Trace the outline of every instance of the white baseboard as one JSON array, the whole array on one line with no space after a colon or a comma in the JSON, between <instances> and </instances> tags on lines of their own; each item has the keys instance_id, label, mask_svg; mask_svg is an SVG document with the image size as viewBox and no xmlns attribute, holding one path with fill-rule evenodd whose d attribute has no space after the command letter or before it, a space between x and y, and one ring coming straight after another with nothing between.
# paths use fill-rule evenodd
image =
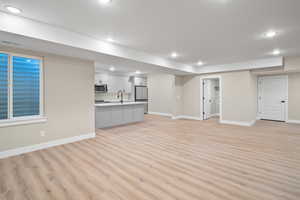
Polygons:
<instances>
[{"instance_id":1,"label":"white baseboard","mask_svg":"<svg viewBox=\"0 0 300 200\"><path fill-rule=\"evenodd\" d=\"M210 114L209 118L210 117L216 117L221 115L218 113L214 113L216 114Z\"/></svg>"},{"instance_id":2,"label":"white baseboard","mask_svg":"<svg viewBox=\"0 0 300 200\"><path fill-rule=\"evenodd\" d=\"M68 138L60 139L44 143L32 145L33 146L27 146L9 150L0 152L0 159L18 155L44 149L52 147L69 143L77 142L78 141L93 138L97 135L94 133L88 133L90 134L86 134L72 137Z\"/></svg>"},{"instance_id":3,"label":"white baseboard","mask_svg":"<svg viewBox=\"0 0 300 200\"><path fill-rule=\"evenodd\" d=\"M178 115L180 116L176 116L174 117L173 115L172 119L176 120L177 119L182 119L197 120L203 120L199 117L196 117L184 115Z\"/></svg>"},{"instance_id":4,"label":"white baseboard","mask_svg":"<svg viewBox=\"0 0 300 200\"><path fill-rule=\"evenodd\" d=\"M249 126L249 127L254 125L256 121L255 120L248 122L234 121L224 120L220 120L220 123L225 124L235 125L242 126Z\"/></svg>"},{"instance_id":5,"label":"white baseboard","mask_svg":"<svg viewBox=\"0 0 300 200\"><path fill-rule=\"evenodd\" d=\"M300 124L300 120L288 120L285 122L295 124Z\"/></svg>"},{"instance_id":6,"label":"white baseboard","mask_svg":"<svg viewBox=\"0 0 300 200\"><path fill-rule=\"evenodd\" d=\"M174 120L183 119L183 116L172 116L173 121Z\"/></svg>"},{"instance_id":7,"label":"white baseboard","mask_svg":"<svg viewBox=\"0 0 300 200\"><path fill-rule=\"evenodd\" d=\"M149 111L148 114L157 115L169 117L172 117L172 114L167 113L153 112Z\"/></svg>"}]
</instances>

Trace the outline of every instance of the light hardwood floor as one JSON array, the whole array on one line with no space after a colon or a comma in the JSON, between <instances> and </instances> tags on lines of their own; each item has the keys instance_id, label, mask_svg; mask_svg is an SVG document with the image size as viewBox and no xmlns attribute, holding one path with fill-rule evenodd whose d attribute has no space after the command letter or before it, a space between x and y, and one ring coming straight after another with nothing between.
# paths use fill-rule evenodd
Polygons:
<instances>
[{"instance_id":1,"label":"light hardwood floor","mask_svg":"<svg viewBox=\"0 0 300 200\"><path fill-rule=\"evenodd\" d=\"M0 160L0 200L48 200L52 199L85 200L91 199L112 200L124 199L129 200L201 200L253 200L284 200L282 199L300 200L300 126L279 123L260 121L252 128L227 125L220 125L214 120L205 121L179 120L173 120L163 117L147 115L145 122L103 130L97 130L97 138L57 147Z\"/></svg>"}]
</instances>

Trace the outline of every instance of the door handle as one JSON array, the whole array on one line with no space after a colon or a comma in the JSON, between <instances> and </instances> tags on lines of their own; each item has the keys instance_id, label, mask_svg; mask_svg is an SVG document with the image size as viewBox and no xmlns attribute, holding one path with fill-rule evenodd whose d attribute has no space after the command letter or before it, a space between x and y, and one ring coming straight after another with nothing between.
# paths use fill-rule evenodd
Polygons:
<instances>
[{"instance_id":1,"label":"door handle","mask_svg":"<svg viewBox=\"0 0 300 200\"><path fill-rule=\"evenodd\" d=\"M285 103L284 99L282 102L281 100L281 103Z\"/></svg>"}]
</instances>

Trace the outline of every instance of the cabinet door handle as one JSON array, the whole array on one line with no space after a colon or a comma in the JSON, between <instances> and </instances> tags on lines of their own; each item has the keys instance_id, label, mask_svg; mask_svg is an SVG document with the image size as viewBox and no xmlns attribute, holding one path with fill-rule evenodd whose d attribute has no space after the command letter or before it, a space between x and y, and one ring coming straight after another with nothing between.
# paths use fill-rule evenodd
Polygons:
<instances>
[{"instance_id":1,"label":"cabinet door handle","mask_svg":"<svg viewBox=\"0 0 300 200\"><path fill-rule=\"evenodd\" d=\"M285 103L284 99L282 102L281 100L281 103Z\"/></svg>"}]
</instances>

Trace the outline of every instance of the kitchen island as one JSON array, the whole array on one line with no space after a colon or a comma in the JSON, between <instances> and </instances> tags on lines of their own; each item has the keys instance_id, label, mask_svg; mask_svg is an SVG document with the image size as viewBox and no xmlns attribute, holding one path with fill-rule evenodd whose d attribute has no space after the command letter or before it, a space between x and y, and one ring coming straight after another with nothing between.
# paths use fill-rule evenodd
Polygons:
<instances>
[{"instance_id":1,"label":"kitchen island","mask_svg":"<svg viewBox=\"0 0 300 200\"><path fill-rule=\"evenodd\" d=\"M96 128L105 128L110 127L127 124L136 122L140 122L144 120L144 106L145 102L125 102L121 103L119 102L116 102L112 103L101 103L95 104L95 110Z\"/></svg>"}]
</instances>

